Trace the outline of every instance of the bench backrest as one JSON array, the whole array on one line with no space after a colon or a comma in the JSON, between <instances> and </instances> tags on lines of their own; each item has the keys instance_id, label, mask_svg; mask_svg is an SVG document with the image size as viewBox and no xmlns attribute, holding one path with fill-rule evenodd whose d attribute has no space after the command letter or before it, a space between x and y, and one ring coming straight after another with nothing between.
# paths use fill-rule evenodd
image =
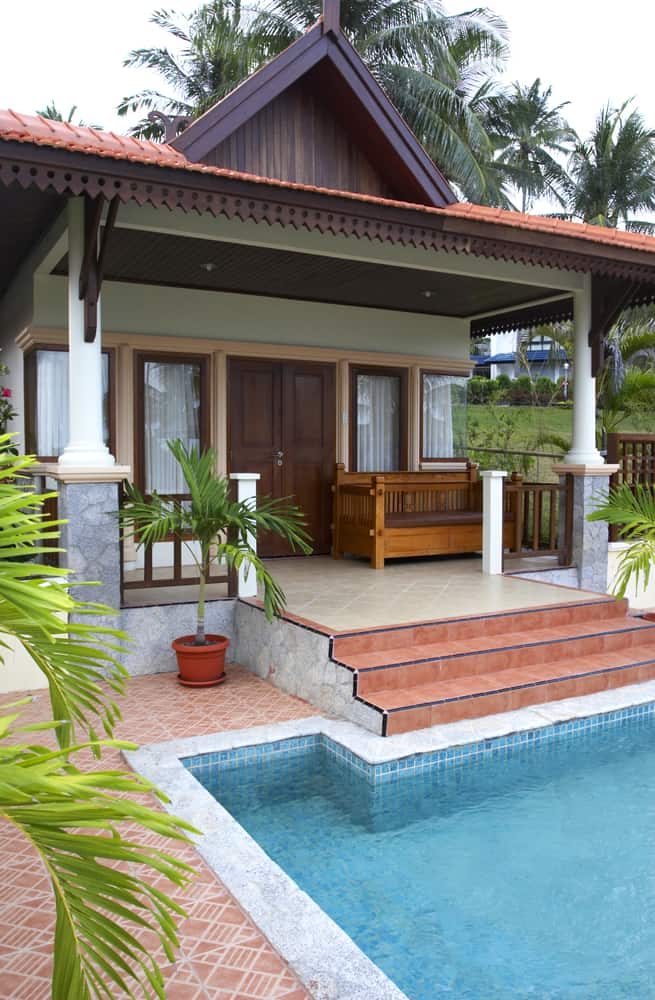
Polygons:
<instances>
[{"instance_id":1,"label":"bench backrest","mask_svg":"<svg viewBox=\"0 0 655 1000\"><path fill-rule=\"evenodd\" d=\"M342 463L337 463L335 490L338 499L340 494L355 488L358 493L364 489L372 495L384 496L384 509L386 513L419 512L473 511L481 509L481 484L478 478L477 465L466 461L453 468L454 462L444 470L413 472L403 471L379 473L346 471Z\"/></svg>"}]
</instances>

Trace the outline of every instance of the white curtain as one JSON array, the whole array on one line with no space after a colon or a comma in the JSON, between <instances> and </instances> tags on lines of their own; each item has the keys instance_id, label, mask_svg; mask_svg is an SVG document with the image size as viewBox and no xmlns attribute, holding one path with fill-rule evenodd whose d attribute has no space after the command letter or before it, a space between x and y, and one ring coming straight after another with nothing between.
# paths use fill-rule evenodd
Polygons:
<instances>
[{"instance_id":1,"label":"white curtain","mask_svg":"<svg viewBox=\"0 0 655 1000\"><path fill-rule=\"evenodd\" d=\"M189 447L200 447L200 365L192 364L146 361L144 365L144 393L145 489L147 493L156 490L161 493L183 493L185 489L183 477L167 445L167 441L179 438Z\"/></svg>"},{"instance_id":2,"label":"white curtain","mask_svg":"<svg viewBox=\"0 0 655 1000\"><path fill-rule=\"evenodd\" d=\"M422 459L454 457L453 436L453 410L451 388L452 378L447 376L425 373L423 377L423 434Z\"/></svg>"},{"instance_id":3,"label":"white curtain","mask_svg":"<svg viewBox=\"0 0 655 1000\"><path fill-rule=\"evenodd\" d=\"M37 350L36 357L36 452L38 456L59 458L67 444L69 434L68 351ZM109 366L107 354L102 354L103 415L104 442L108 445L109 433L108 407L109 393Z\"/></svg>"},{"instance_id":4,"label":"white curtain","mask_svg":"<svg viewBox=\"0 0 655 1000\"><path fill-rule=\"evenodd\" d=\"M357 375L357 455L358 471L374 471L381 472L398 470L400 449L400 380L399 376L371 375Z\"/></svg>"},{"instance_id":5,"label":"white curtain","mask_svg":"<svg viewBox=\"0 0 655 1000\"><path fill-rule=\"evenodd\" d=\"M36 448L38 456L51 457L59 457L68 442L69 411L68 388L68 352L38 350L36 360Z\"/></svg>"}]
</instances>

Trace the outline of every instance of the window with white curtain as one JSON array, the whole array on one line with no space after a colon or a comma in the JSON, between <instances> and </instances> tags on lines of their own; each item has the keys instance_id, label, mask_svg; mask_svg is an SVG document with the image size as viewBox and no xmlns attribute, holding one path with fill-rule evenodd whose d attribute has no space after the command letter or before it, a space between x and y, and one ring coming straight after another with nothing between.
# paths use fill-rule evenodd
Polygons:
<instances>
[{"instance_id":1,"label":"window with white curtain","mask_svg":"<svg viewBox=\"0 0 655 1000\"><path fill-rule=\"evenodd\" d=\"M155 491L166 494L183 493L186 489L182 475L167 445L168 441L181 439L187 447L201 447L201 362L179 362L145 359L143 363L144 475L144 488L147 493Z\"/></svg>"},{"instance_id":2,"label":"window with white curtain","mask_svg":"<svg viewBox=\"0 0 655 1000\"><path fill-rule=\"evenodd\" d=\"M399 470L403 451L402 436L404 432L403 407L403 388L401 375L357 372L355 376L355 393L356 461L357 471L385 472Z\"/></svg>"},{"instance_id":3,"label":"window with white curtain","mask_svg":"<svg viewBox=\"0 0 655 1000\"><path fill-rule=\"evenodd\" d=\"M68 350L39 349L26 357L26 365L33 366L33 399L26 393L26 406L31 408L27 423L30 428L26 447L40 457L59 458L68 442L69 429L68 362ZM103 431L105 444L110 445L109 401L110 395L109 355L103 351L102 358L103 411Z\"/></svg>"},{"instance_id":4,"label":"window with white curtain","mask_svg":"<svg viewBox=\"0 0 655 1000\"><path fill-rule=\"evenodd\" d=\"M422 372L422 439L421 458L425 460L466 456L467 450L466 397L467 379L462 377Z\"/></svg>"}]
</instances>

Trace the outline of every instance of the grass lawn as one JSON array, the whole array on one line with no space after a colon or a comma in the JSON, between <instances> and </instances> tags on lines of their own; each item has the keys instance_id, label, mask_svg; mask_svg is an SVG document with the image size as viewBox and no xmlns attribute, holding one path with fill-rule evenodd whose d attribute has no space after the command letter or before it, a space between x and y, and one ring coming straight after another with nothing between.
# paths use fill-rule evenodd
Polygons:
<instances>
[{"instance_id":1,"label":"grass lawn","mask_svg":"<svg viewBox=\"0 0 655 1000\"><path fill-rule=\"evenodd\" d=\"M484 468L505 468L509 471L521 471L521 455L512 456L509 452L562 452L556 443L545 441L539 444L540 438L552 436L570 441L572 433L572 409L561 406L536 407L526 406L471 405L467 406L468 433L468 453ZM623 432L655 433L655 412L644 412L626 420L618 429ZM551 466L556 459L539 458L534 462L527 472L527 479L542 481L555 481L557 477L552 472ZM479 448L497 449L504 454L480 452Z\"/></svg>"}]
</instances>

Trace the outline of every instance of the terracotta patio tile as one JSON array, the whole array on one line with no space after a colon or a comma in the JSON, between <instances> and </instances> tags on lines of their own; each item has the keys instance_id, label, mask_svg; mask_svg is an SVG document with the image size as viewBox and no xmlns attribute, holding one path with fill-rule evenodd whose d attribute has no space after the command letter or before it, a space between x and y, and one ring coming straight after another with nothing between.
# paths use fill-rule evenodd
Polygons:
<instances>
[{"instance_id":1,"label":"terracotta patio tile","mask_svg":"<svg viewBox=\"0 0 655 1000\"><path fill-rule=\"evenodd\" d=\"M275 1000L307 1000L308 994L297 978L191 846L164 845L195 866L199 874L187 893L173 893L190 915L180 926L181 947L175 964L164 968L169 1000L205 1000L220 996L222 1000L235 1000L242 992L243 985L250 976L254 997ZM316 714L313 707L282 692L240 668L230 666L227 683L214 691L190 691L180 687L172 675L153 675L131 680L122 706L124 719L116 729L117 737L130 738L142 743L262 724ZM0 864L3 875L3 893L0 899L0 1000L47 1000L49 994L50 959L54 913L51 891L40 859L11 825L0 822ZM36 699L25 707L24 723L46 719L50 707L45 693L39 692ZM84 767L121 767L118 752L110 751L98 762L86 757ZM140 840L153 846L163 845L157 835L140 835ZM157 880L159 887L171 890L165 880ZM269 993L260 993L264 982ZM152 941L145 933L141 939Z\"/></svg>"}]
</instances>

